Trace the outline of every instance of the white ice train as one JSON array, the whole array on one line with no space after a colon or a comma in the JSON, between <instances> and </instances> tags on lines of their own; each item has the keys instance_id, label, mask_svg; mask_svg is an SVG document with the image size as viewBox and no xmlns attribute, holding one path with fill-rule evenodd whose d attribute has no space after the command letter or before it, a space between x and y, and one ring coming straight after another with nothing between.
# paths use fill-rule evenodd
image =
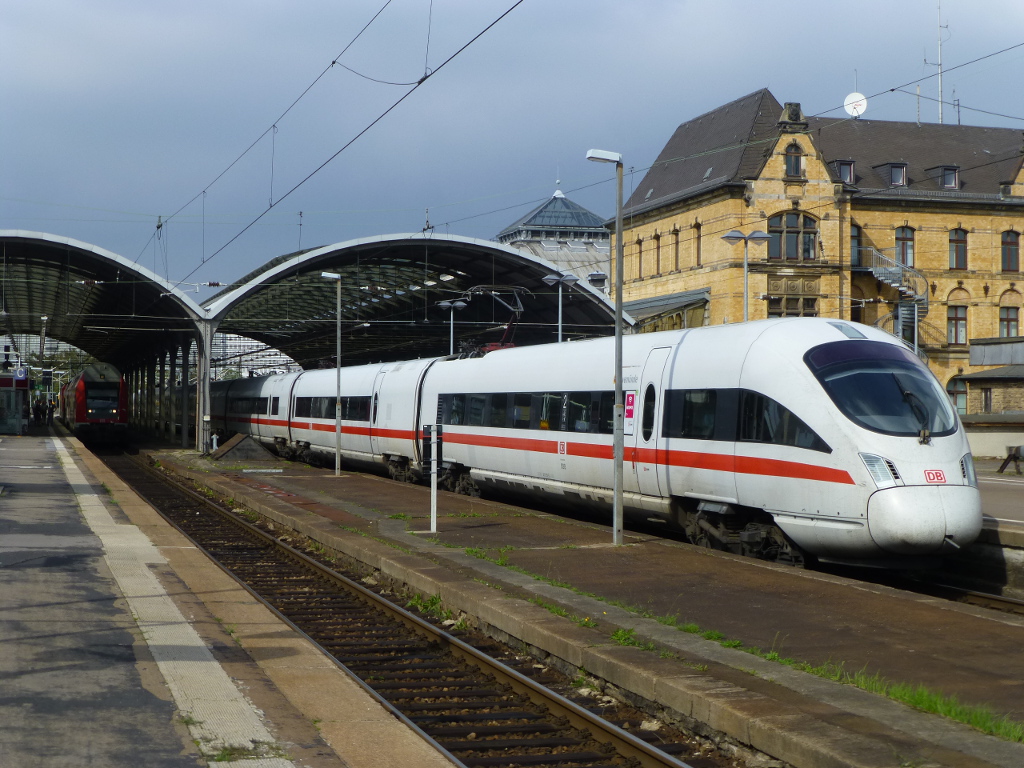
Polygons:
<instances>
[{"instance_id":1,"label":"white ice train","mask_svg":"<svg viewBox=\"0 0 1024 768\"><path fill-rule=\"evenodd\" d=\"M919 359L899 341L877 329L842 321L788 318L624 337L623 384L626 396L624 510L680 526L695 543L758 557L794 562L816 559L897 566L958 550L976 540L981 527L980 499L968 441L942 387ZM341 369L342 455L347 460L386 466L393 477L414 480L422 476L422 425L443 424L443 488L469 493L519 494L604 510L612 508L613 339L602 339L499 350L474 359L434 358ZM315 370L215 384L211 415L216 430L248 433L286 454L307 451L335 454L336 370Z\"/></svg>"}]
</instances>

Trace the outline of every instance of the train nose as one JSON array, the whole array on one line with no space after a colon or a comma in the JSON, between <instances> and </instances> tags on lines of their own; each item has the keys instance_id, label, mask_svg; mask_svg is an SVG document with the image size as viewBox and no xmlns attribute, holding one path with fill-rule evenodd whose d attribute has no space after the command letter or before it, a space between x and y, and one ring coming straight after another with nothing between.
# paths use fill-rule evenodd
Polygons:
<instances>
[{"instance_id":1,"label":"train nose","mask_svg":"<svg viewBox=\"0 0 1024 768\"><path fill-rule=\"evenodd\" d=\"M977 488L970 486L935 485L931 486L901 486L878 491L871 496L868 503L868 525L871 537L882 550L895 554L938 554L945 544L951 550L969 545L980 533L982 522L980 496Z\"/></svg>"}]
</instances>

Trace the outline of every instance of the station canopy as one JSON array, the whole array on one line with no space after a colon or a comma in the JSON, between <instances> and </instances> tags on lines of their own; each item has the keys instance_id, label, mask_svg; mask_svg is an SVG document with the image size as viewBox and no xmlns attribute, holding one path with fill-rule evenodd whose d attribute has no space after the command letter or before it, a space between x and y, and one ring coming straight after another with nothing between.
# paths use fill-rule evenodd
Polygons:
<instances>
[{"instance_id":1,"label":"station canopy","mask_svg":"<svg viewBox=\"0 0 1024 768\"><path fill-rule=\"evenodd\" d=\"M49 234L14 230L0 230L0 284L2 333L8 337L35 335L58 340L79 348L97 359L124 368L142 359L141 353L154 350L168 335L194 338L197 319L204 316L204 310L189 297L149 270L104 249L82 242Z\"/></svg>"},{"instance_id":2,"label":"station canopy","mask_svg":"<svg viewBox=\"0 0 1024 768\"><path fill-rule=\"evenodd\" d=\"M323 274L340 275L342 365L448 355L454 335L454 352L475 350L502 343L520 346L557 341L559 308L558 284L548 285L543 278L563 274L552 263L499 243L450 235L416 233L360 239L278 257L205 303L220 332L250 337L282 351L305 368L333 366L336 352L338 281ZM583 281L562 288L561 303L563 339L611 335L614 331L614 309L604 294Z\"/></svg>"},{"instance_id":3,"label":"station canopy","mask_svg":"<svg viewBox=\"0 0 1024 768\"><path fill-rule=\"evenodd\" d=\"M494 242L428 232L359 239L277 257L200 304L170 283L135 263L95 246L54 235L0 229L4 333L9 334L41 334L63 341L126 370L142 365L160 350L198 336L198 326L254 339L283 352L307 369L334 366L338 323L338 283L341 287L342 365L447 355L453 335L455 353L501 344L526 345L557 341L560 309L563 339L583 338L613 334L614 309L605 295L581 280L573 285L549 285L543 278L562 274L556 266L539 257Z\"/></svg>"}]
</instances>

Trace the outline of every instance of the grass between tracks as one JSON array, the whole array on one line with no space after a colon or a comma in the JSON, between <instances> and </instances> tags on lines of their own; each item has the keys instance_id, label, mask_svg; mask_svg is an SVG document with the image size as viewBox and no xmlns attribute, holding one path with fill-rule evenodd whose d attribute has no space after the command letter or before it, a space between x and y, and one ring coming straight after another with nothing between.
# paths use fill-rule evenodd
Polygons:
<instances>
[{"instance_id":1,"label":"grass between tracks","mask_svg":"<svg viewBox=\"0 0 1024 768\"><path fill-rule=\"evenodd\" d=\"M864 670L849 673L843 663L828 662L819 666L781 656L774 648L768 651L752 646L745 646L740 640L730 639L720 632L704 629L694 623L682 621L676 616L660 616L641 608L606 599L595 594L578 589L567 583L542 576L510 563L508 556L515 547L502 547L498 557L492 557L483 549L470 547L464 550L469 555L490 562L534 579L657 621L664 625L781 665L880 695L927 713L939 715L1008 741L1024 743L1024 723L997 714L987 707L962 703L954 696L933 691L922 685L892 681L877 673L869 674ZM707 669L706 665L690 664L651 641L637 637L634 629L616 629L610 639L620 645L635 647L681 661L702 671ZM589 617L582 618L561 607L535 598L530 601L556 615L568 618L581 626L597 628L599 623Z\"/></svg>"}]
</instances>

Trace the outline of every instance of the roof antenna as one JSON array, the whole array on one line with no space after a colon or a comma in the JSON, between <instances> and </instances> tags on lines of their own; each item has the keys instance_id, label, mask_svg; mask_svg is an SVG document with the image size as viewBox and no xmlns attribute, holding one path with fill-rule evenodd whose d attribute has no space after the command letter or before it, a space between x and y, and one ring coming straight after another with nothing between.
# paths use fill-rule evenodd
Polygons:
<instances>
[{"instance_id":1,"label":"roof antenna","mask_svg":"<svg viewBox=\"0 0 1024 768\"><path fill-rule=\"evenodd\" d=\"M938 67L938 120L939 124L943 124L943 96L942 73L942 29L948 30L948 25L944 26L941 23L941 0L937 0L938 12L938 60L937 64L931 64L925 57L924 64Z\"/></svg>"}]
</instances>

